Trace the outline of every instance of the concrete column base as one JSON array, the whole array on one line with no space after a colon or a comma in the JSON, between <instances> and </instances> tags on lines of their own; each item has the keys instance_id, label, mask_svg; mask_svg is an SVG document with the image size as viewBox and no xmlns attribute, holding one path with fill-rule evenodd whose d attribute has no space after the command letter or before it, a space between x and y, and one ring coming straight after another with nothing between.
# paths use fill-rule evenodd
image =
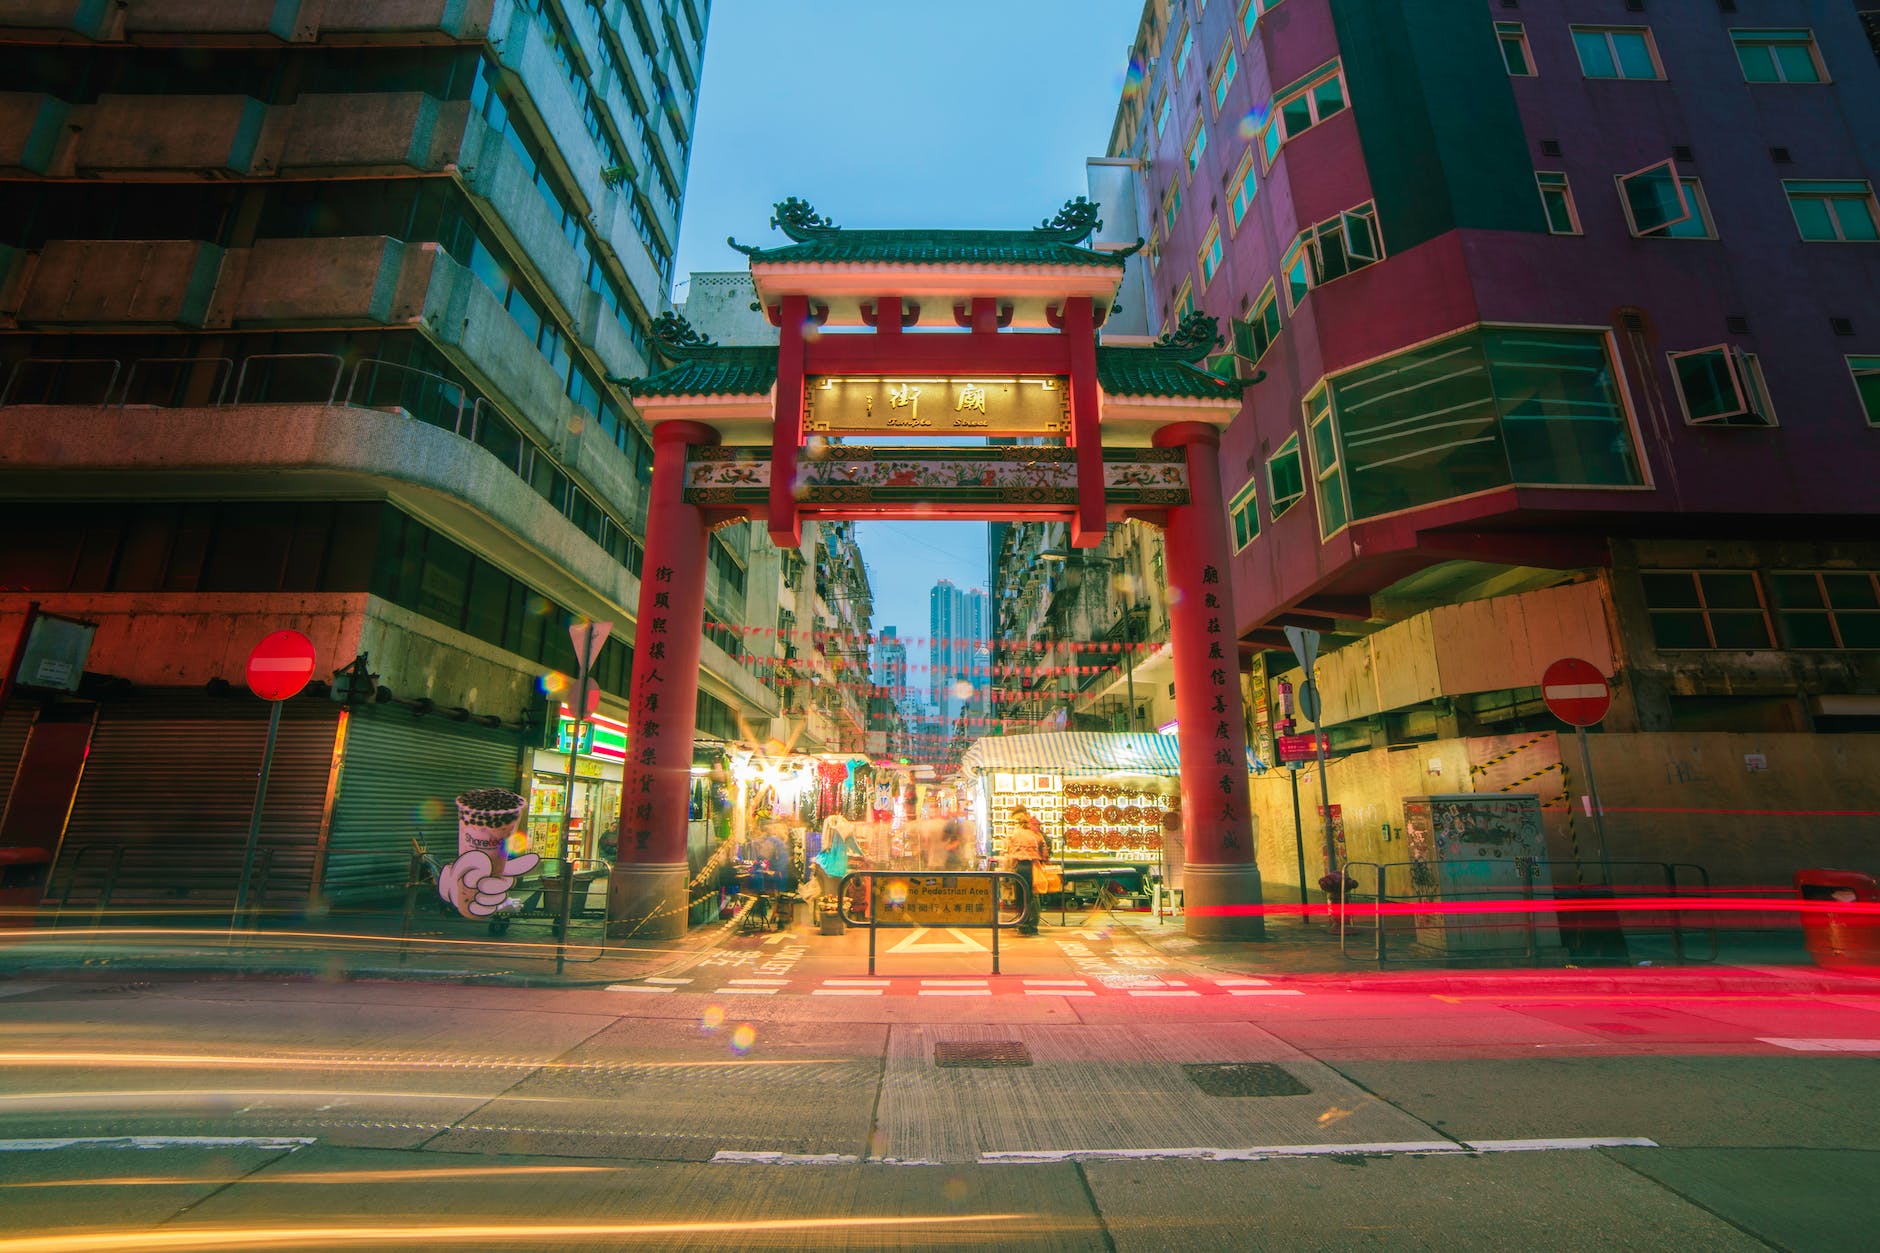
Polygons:
<instances>
[{"instance_id":1,"label":"concrete column base","mask_svg":"<svg viewBox=\"0 0 1880 1253\"><path fill-rule=\"evenodd\" d=\"M1184 893L1185 933L1189 938L1205 940L1256 940L1264 938L1264 920L1261 881L1257 867L1250 864L1205 865L1189 862L1184 869Z\"/></svg>"},{"instance_id":2,"label":"concrete column base","mask_svg":"<svg viewBox=\"0 0 1880 1253\"><path fill-rule=\"evenodd\" d=\"M610 887L607 934L611 940L657 940L682 938L688 931L687 864L680 863L618 863L613 870Z\"/></svg>"}]
</instances>

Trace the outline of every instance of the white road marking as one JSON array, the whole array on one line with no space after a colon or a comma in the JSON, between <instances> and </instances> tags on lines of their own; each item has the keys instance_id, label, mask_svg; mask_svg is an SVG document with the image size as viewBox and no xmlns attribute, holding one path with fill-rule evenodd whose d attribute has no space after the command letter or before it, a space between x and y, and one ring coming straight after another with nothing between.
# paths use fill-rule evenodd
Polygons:
<instances>
[{"instance_id":1,"label":"white road marking","mask_svg":"<svg viewBox=\"0 0 1880 1253\"><path fill-rule=\"evenodd\" d=\"M1270 986L1270 980L1249 977L1233 976L1214 976L1212 981L1221 986Z\"/></svg>"},{"instance_id":2,"label":"white road marking","mask_svg":"<svg viewBox=\"0 0 1880 1253\"><path fill-rule=\"evenodd\" d=\"M811 996L880 996L884 994L884 990L879 988L833 987L812 989Z\"/></svg>"},{"instance_id":3,"label":"white road marking","mask_svg":"<svg viewBox=\"0 0 1880 1253\"><path fill-rule=\"evenodd\" d=\"M959 929L953 928L941 928L954 938L951 942L929 942L924 938L931 934L931 928L917 927L901 940L886 951L891 953L914 952L933 954L983 953L989 951L985 945Z\"/></svg>"},{"instance_id":4,"label":"white road marking","mask_svg":"<svg viewBox=\"0 0 1880 1253\"><path fill-rule=\"evenodd\" d=\"M651 984L685 985L694 982L691 978L648 977L645 982Z\"/></svg>"},{"instance_id":5,"label":"white road marking","mask_svg":"<svg viewBox=\"0 0 1880 1253\"><path fill-rule=\"evenodd\" d=\"M628 984L607 985L606 990L612 992L645 993L657 994L675 992L675 988L671 986L652 986Z\"/></svg>"},{"instance_id":6,"label":"white road marking","mask_svg":"<svg viewBox=\"0 0 1880 1253\"><path fill-rule=\"evenodd\" d=\"M255 1136L251 1137L193 1136L121 1136L107 1137L44 1139L0 1139L0 1152L57 1150L81 1146L88 1147L144 1149L163 1148L220 1148L249 1147L267 1150L283 1150L292 1151L318 1142L314 1137Z\"/></svg>"},{"instance_id":7,"label":"white road marking","mask_svg":"<svg viewBox=\"0 0 1880 1253\"><path fill-rule=\"evenodd\" d=\"M1088 987L1087 979L1039 979L1027 978L1022 981L1026 987Z\"/></svg>"},{"instance_id":8,"label":"white road marking","mask_svg":"<svg viewBox=\"0 0 1880 1253\"><path fill-rule=\"evenodd\" d=\"M736 978L727 980L728 985L743 986L788 986L789 980L785 979L761 978Z\"/></svg>"},{"instance_id":9,"label":"white road marking","mask_svg":"<svg viewBox=\"0 0 1880 1253\"><path fill-rule=\"evenodd\" d=\"M1759 1041L1794 1051L1817 1052L1880 1052L1880 1040L1870 1039L1802 1038L1759 1037Z\"/></svg>"},{"instance_id":10,"label":"white road marking","mask_svg":"<svg viewBox=\"0 0 1880 1253\"><path fill-rule=\"evenodd\" d=\"M1280 996L1305 995L1302 991L1295 989L1255 988L1226 988L1227 994L1233 996Z\"/></svg>"},{"instance_id":11,"label":"white road marking","mask_svg":"<svg viewBox=\"0 0 1880 1253\"><path fill-rule=\"evenodd\" d=\"M953 989L923 988L917 994L921 996L985 996L990 997L992 994L989 988L969 989Z\"/></svg>"},{"instance_id":12,"label":"white road marking","mask_svg":"<svg viewBox=\"0 0 1880 1253\"><path fill-rule=\"evenodd\" d=\"M792 1154L777 1152L720 1150L710 1159L710 1163L721 1164L821 1165L850 1165L859 1163L860 1157L847 1154Z\"/></svg>"},{"instance_id":13,"label":"white road marking","mask_svg":"<svg viewBox=\"0 0 1880 1253\"><path fill-rule=\"evenodd\" d=\"M832 987L888 987L892 981L888 979L861 978L828 978L823 981L825 986Z\"/></svg>"},{"instance_id":14,"label":"white road marking","mask_svg":"<svg viewBox=\"0 0 1880 1253\"><path fill-rule=\"evenodd\" d=\"M1581 1150L1608 1147L1658 1147L1656 1142L1647 1138L1625 1137L1569 1138L1470 1141L1465 1143L1471 1150L1484 1153L1565 1150Z\"/></svg>"},{"instance_id":15,"label":"white road marking","mask_svg":"<svg viewBox=\"0 0 1880 1253\"><path fill-rule=\"evenodd\" d=\"M780 989L773 987L728 987L717 990L719 995L775 995Z\"/></svg>"},{"instance_id":16,"label":"white road marking","mask_svg":"<svg viewBox=\"0 0 1880 1253\"><path fill-rule=\"evenodd\" d=\"M1025 988L1025 994L1043 996L1084 997L1096 997L1096 992L1088 989L1052 988Z\"/></svg>"},{"instance_id":17,"label":"white road marking","mask_svg":"<svg viewBox=\"0 0 1880 1253\"><path fill-rule=\"evenodd\" d=\"M1022 1150L981 1153L978 1160L981 1164L999 1164L1138 1159L1186 1159L1220 1161L1247 1161L1273 1158L1368 1154L1467 1152L1466 1147L1454 1141L1408 1141L1376 1143L1344 1144L1280 1145L1239 1148L1190 1147L1186 1148Z\"/></svg>"},{"instance_id":18,"label":"white road marking","mask_svg":"<svg viewBox=\"0 0 1880 1253\"><path fill-rule=\"evenodd\" d=\"M957 987L988 986L989 980L985 979L961 978L944 978L942 979L921 979L921 985L925 987Z\"/></svg>"},{"instance_id":19,"label":"white road marking","mask_svg":"<svg viewBox=\"0 0 1880 1253\"><path fill-rule=\"evenodd\" d=\"M1134 997L1198 997L1202 995L1199 991L1190 989L1157 989L1153 988L1145 989L1128 989L1128 994Z\"/></svg>"},{"instance_id":20,"label":"white road marking","mask_svg":"<svg viewBox=\"0 0 1880 1253\"><path fill-rule=\"evenodd\" d=\"M55 985L44 983L29 983L23 984L0 986L0 997L6 997L26 994L50 988Z\"/></svg>"}]
</instances>

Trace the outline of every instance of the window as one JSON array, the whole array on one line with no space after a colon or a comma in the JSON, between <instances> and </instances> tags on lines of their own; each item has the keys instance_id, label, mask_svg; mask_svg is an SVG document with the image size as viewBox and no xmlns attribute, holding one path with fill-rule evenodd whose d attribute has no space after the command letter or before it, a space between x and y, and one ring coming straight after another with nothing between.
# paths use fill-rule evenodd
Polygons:
<instances>
[{"instance_id":1,"label":"window","mask_svg":"<svg viewBox=\"0 0 1880 1253\"><path fill-rule=\"evenodd\" d=\"M1232 499L1229 508L1232 525L1235 553L1245 548L1259 533L1258 505L1254 480L1250 480Z\"/></svg>"},{"instance_id":2,"label":"window","mask_svg":"<svg viewBox=\"0 0 1880 1253\"><path fill-rule=\"evenodd\" d=\"M1523 25L1517 22L1497 22L1495 27L1506 69L1510 76L1534 76L1536 72Z\"/></svg>"},{"instance_id":3,"label":"window","mask_svg":"<svg viewBox=\"0 0 1880 1253\"><path fill-rule=\"evenodd\" d=\"M1172 95L1165 89L1157 110L1156 119L1156 130L1158 137L1163 134L1172 116Z\"/></svg>"},{"instance_id":4,"label":"window","mask_svg":"<svg viewBox=\"0 0 1880 1253\"><path fill-rule=\"evenodd\" d=\"M1689 176L1680 176L1679 184L1690 212L1688 218L1672 223L1654 234L1658 237L1689 239L1713 239L1717 237L1700 180Z\"/></svg>"},{"instance_id":5,"label":"window","mask_svg":"<svg viewBox=\"0 0 1880 1253\"><path fill-rule=\"evenodd\" d=\"M1809 29L1734 29L1730 33L1745 80L1751 83L1821 83L1828 77Z\"/></svg>"},{"instance_id":6,"label":"window","mask_svg":"<svg viewBox=\"0 0 1880 1253\"><path fill-rule=\"evenodd\" d=\"M1238 67L1237 59L1230 36L1221 56L1220 65L1216 72L1213 83L1213 93L1214 107L1217 113L1224 107L1228 93L1237 75Z\"/></svg>"},{"instance_id":7,"label":"window","mask_svg":"<svg viewBox=\"0 0 1880 1253\"><path fill-rule=\"evenodd\" d=\"M1208 135L1205 120L1197 122L1190 135L1185 149L1188 170L1192 173L1196 170L1207 145Z\"/></svg>"},{"instance_id":8,"label":"window","mask_svg":"<svg viewBox=\"0 0 1880 1253\"><path fill-rule=\"evenodd\" d=\"M1649 28L1640 27L1618 27L1612 28L1572 27L1572 34L1583 72L1586 78L1611 79L1660 79L1664 77Z\"/></svg>"},{"instance_id":9,"label":"window","mask_svg":"<svg viewBox=\"0 0 1880 1253\"><path fill-rule=\"evenodd\" d=\"M1757 357L1731 345L1716 345L1702 349L1668 354L1688 423L1700 425L1767 427L1776 425Z\"/></svg>"},{"instance_id":10,"label":"window","mask_svg":"<svg viewBox=\"0 0 1880 1253\"><path fill-rule=\"evenodd\" d=\"M1218 223L1211 223L1199 254L1199 260L1203 289L1211 283L1218 272L1223 258L1223 248Z\"/></svg>"},{"instance_id":11,"label":"window","mask_svg":"<svg viewBox=\"0 0 1880 1253\"><path fill-rule=\"evenodd\" d=\"M1880 356L1849 356L1847 361L1855 383L1857 393L1868 425L1880 426Z\"/></svg>"},{"instance_id":12,"label":"window","mask_svg":"<svg viewBox=\"0 0 1880 1253\"><path fill-rule=\"evenodd\" d=\"M1306 255L1306 238L1303 234L1287 251L1282 258L1280 267L1287 294L1287 313L1294 312L1311 287L1309 267Z\"/></svg>"},{"instance_id":13,"label":"window","mask_svg":"<svg viewBox=\"0 0 1880 1253\"><path fill-rule=\"evenodd\" d=\"M1281 145L1321 122L1343 111L1348 104L1340 62L1334 61L1295 86L1276 94L1268 119L1262 146L1269 164Z\"/></svg>"},{"instance_id":14,"label":"window","mask_svg":"<svg viewBox=\"0 0 1880 1253\"><path fill-rule=\"evenodd\" d=\"M1337 434L1333 423L1329 389L1322 383L1304 402L1310 449L1315 478L1321 534L1328 537L1345 526L1349 519L1339 455Z\"/></svg>"},{"instance_id":15,"label":"window","mask_svg":"<svg viewBox=\"0 0 1880 1253\"><path fill-rule=\"evenodd\" d=\"M1561 172L1536 172L1536 179L1550 232L1559 235L1578 235L1582 232L1567 175Z\"/></svg>"},{"instance_id":16,"label":"window","mask_svg":"<svg viewBox=\"0 0 1880 1253\"><path fill-rule=\"evenodd\" d=\"M1880 649L1880 574L1857 571L1778 571L1765 576L1782 645L1794 649Z\"/></svg>"},{"instance_id":17,"label":"window","mask_svg":"<svg viewBox=\"0 0 1880 1253\"><path fill-rule=\"evenodd\" d=\"M1707 649L1770 649L1772 638L1757 578L1752 571L1686 571L1646 571L1641 576L1654 642L1660 650Z\"/></svg>"},{"instance_id":18,"label":"window","mask_svg":"<svg viewBox=\"0 0 1880 1253\"><path fill-rule=\"evenodd\" d=\"M1270 281L1246 318L1234 323L1235 351L1250 363L1257 363L1264 355L1279 334L1280 322L1274 286Z\"/></svg>"},{"instance_id":19,"label":"window","mask_svg":"<svg viewBox=\"0 0 1880 1253\"><path fill-rule=\"evenodd\" d=\"M1678 174L1674 161L1666 160L1616 178L1631 234L1640 237L1666 232L1667 228L1686 222L1693 214L1685 191L1685 182Z\"/></svg>"},{"instance_id":20,"label":"window","mask_svg":"<svg viewBox=\"0 0 1880 1253\"><path fill-rule=\"evenodd\" d=\"M1174 73L1177 80L1185 77L1191 58L1193 47L1193 31L1191 27L1185 28L1179 42L1179 47L1174 64Z\"/></svg>"},{"instance_id":21,"label":"window","mask_svg":"<svg viewBox=\"0 0 1880 1253\"><path fill-rule=\"evenodd\" d=\"M1162 211L1163 220L1167 230L1172 233L1181 204L1181 188L1179 179L1171 182L1164 196Z\"/></svg>"},{"instance_id":22,"label":"window","mask_svg":"<svg viewBox=\"0 0 1880 1253\"><path fill-rule=\"evenodd\" d=\"M1259 18L1276 7L1282 0L1244 0L1241 12L1241 23L1244 35L1251 40L1255 32Z\"/></svg>"},{"instance_id":23,"label":"window","mask_svg":"<svg viewBox=\"0 0 1880 1253\"><path fill-rule=\"evenodd\" d=\"M1267 472L1271 517L1276 520L1301 500L1304 494L1303 477L1298 438L1296 434L1289 437L1267 461Z\"/></svg>"},{"instance_id":24,"label":"window","mask_svg":"<svg viewBox=\"0 0 1880 1253\"><path fill-rule=\"evenodd\" d=\"M1806 241L1847 241L1870 242L1879 239L1872 186L1865 180L1784 180L1784 187L1802 239Z\"/></svg>"},{"instance_id":25,"label":"window","mask_svg":"<svg viewBox=\"0 0 1880 1253\"><path fill-rule=\"evenodd\" d=\"M1174 302L1176 324L1178 325L1196 311L1191 283L1185 279Z\"/></svg>"},{"instance_id":26,"label":"window","mask_svg":"<svg viewBox=\"0 0 1880 1253\"><path fill-rule=\"evenodd\" d=\"M1281 259L1281 273L1286 286L1289 312L1295 310L1307 291L1374 263L1383 257L1381 237L1377 224L1374 204L1366 203L1303 231Z\"/></svg>"},{"instance_id":27,"label":"window","mask_svg":"<svg viewBox=\"0 0 1880 1253\"><path fill-rule=\"evenodd\" d=\"M1257 180L1253 166L1253 156L1249 150L1229 186L1231 227L1237 229L1244 219L1253 198L1257 191Z\"/></svg>"}]
</instances>

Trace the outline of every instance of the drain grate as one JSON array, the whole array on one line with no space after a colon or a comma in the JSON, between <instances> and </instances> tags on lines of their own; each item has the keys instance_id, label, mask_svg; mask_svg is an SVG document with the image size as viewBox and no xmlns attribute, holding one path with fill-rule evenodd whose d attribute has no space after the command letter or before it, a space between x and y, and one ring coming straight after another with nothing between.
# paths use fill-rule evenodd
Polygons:
<instances>
[{"instance_id":1,"label":"drain grate","mask_svg":"<svg viewBox=\"0 0 1880 1253\"><path fill-rule=\"evenodd\" d=\"M1021 1041L953 1041L934 1043L934 1064L938 1067L954 1067L987 1068L1021 1066L1031 1066L1033 1062L1027 1046Z\"/></svg>"},{"instance_id":2,"label":"drain grate","mask_svg":"<svg viewBox=\"0 0 1880 1253\"><path fill-rule=\"evenodd\" d=\"M1183 1068L1192 1082L1206 1094L1219 1097L1260 1097L1306 1095L1312 1091L1281 1066L1269 1063L1227 1063L1223 1064L1185 1064Z\"/></svg>"}]
</instances>

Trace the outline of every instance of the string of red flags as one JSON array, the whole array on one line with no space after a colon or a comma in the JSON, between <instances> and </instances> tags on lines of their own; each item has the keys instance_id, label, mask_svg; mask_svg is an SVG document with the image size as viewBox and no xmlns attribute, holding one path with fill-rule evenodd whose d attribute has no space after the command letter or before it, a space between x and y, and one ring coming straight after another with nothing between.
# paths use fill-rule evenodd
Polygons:
<instances>
[{"instance_id":1,"label":"string of red flags","mask_svg":"<svg viewBox=\"0 0 1880 1253\"><path fill-rule=\"evenodd\" d=\"M884 645L900 645L912 652L916 650L930 651L934 648L953 649L971 649L982 645L1002 651L1036 653L1059 652L1103 653L1153 652L1164 646L1165 641L1065 640L1038 641L963 637L922 637L713 623L710 629L749 637L838 646L856 650Z\"/></svg>"}]
</instances>

